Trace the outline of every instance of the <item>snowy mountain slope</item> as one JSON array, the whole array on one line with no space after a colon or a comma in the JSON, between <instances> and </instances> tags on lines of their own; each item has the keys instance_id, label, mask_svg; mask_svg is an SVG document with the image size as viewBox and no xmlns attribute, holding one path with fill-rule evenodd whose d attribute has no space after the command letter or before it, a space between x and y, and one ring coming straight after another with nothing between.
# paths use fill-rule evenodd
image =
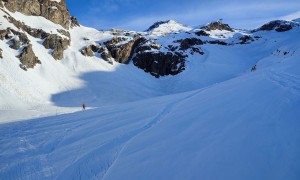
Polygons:
<instances>
[{"instance_id":1,"label":"snowy mountain slope","mask_svg":"<svg viewBox=\"0 0 300 180\"><path fill-rule=\"evenodd\" d=\"M39 16L26 16L17 12L11 12L0 3L0 56L0 98L0 179L293 179L299 179L300 139L299 127L300 83L300 31L299 20L291 21L273 21L255 30L243 30L233 29L219 21L195 28L189 28L173 21L159 23L148 32L139 32L118 30L100 31L87 27L75 25L68 29ZM33 53L41 63L34 64L34 68L20 68L24 62L18 56L31 44ZM54 57L54 52L59 53L62 49L63 55L62 59ZM81 111L81 103L87 103L88 111ZM149 72L147 64L151 59ZM21 119L26 121L14 122Z\"/></svg>"},{"instance_id":2,"label":"snowy mountain slope","mask_svg":"<svg viewBox=\"0 0 300 180\"><path fill-rule=\"evenodd\" d=\"M1 122L26 118L26 109L29 117L36 117L47 114L56 114L57 108L61 113L76 111L82 103L86 103L90 106L97 107L105 105L122 103L198 89L233 78L248 72L255 63L265 58L284 57L289 56L298 49L297 37L291 44L290 40L296 38L300 28L294 28L290 31L279 33L271 31L260 31L252 33L248 31L234 30L233 32L221 30L206 31L210 36L200 36L202 41L222 41L226 43L240 42L239 38L244 36L263 37L249 44L238 44L227 46L208 44L193 46L204 51L203 55L187 51L181 51L187 54L185 70L175 76L167 76L156 79L131 65L124 65L117 63L110 64L104 61L97 52L93 57L83 56L80 52L82 48L89 45L107 41L115 36L113 31L101 31L81 26L68 30L71 40L70 45L64 52L64 58L60 61L53 60L49 50L45 49L41 43L43 40L32 36L25 32L31 43L36 56L40 59L42 64L25 72L19 68L20 60L16 57L19 52L8 47L9 41L0 41L0 47L3 51L4 58L0 61L1 75L0 81L1 91L0 111L4 115L0 116ZM6 10L6 12L0 11L2 17L8 13L17 20L22 22L31 27L39 29L42 24L44 32L59 34L58 29L64 29L59 25L55 24L42 17L36 17L26 16L18 12L12 13ZM170 33L160 36L144 35L150 39L155 39L162 47L158 52L169 52L168 45L180 46L179 40L199 38L195 33L200 29L194 29L189 32ZM17 30L19 30L4 18L0 27L4 29L8 27ZM290 44L290 46L280 49L281 44ZM15 116L15 111L20 111L21 116ZM282 51L291 52L291 54L284 55ZM275 52L282 49L281 53Z\"/></svg>"},{"instance_id":3,"label":"snowy mountain slope","mask_svg":"<svg viewBox=\"0 0 300 180\"><path fill-rule=\"evenodd\" d=\"M227 81L199 90L118 105L108 106L86 111L2 125L0 126L1 136L0 141L2 145L0 173L1 179L18 179L22 178L37 179L205 179L299 179L299 173L298 168L300 164L299 158L300 146L299 120L300 112L298 107L300 103L300 74L298 68L300 64L298 58L289 58L284 61L277 62L270 67L259 69L255 72L245 74Z\"/></svg>"}]
</instances>

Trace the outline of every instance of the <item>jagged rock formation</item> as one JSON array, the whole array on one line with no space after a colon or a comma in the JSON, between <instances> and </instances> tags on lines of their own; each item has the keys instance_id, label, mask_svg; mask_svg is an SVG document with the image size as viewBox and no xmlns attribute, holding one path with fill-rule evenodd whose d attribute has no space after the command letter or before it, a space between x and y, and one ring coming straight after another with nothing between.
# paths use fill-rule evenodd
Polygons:
<instances>
[{"instance_id":1,"label":"jagged rock formation","mask_svg":"<svg viewBox=\"0 0 300 180\"><path fill-rule=\"evenodd\" d=\"M202 29L207 30L205 31L218 30L225 30L233 32L234 30L227 24L222 23L222 21L221 20L214 22L210 23L207 25L201 28Z\"/></svg>"},{"instance_id":2,"label":"jagged rock formation","mask_svg":"<svg viewBox=\"0 0 300 180\"><path fill-rule=\"evenodd\" d=\"M0 47L0 59L3 59L2 51L3 51Z\"/></svg>"},{"instance_id":3,"label":"jagged rock formation","mask_svg":"<svg viewBox=\"0 0 300 180\"><path fill-rule=\"evenodd\" d=\"M35 68L33 67L37 64L41 64L41 62L35 55L33 51L32 46L30 43L27 47L25 47L19 57L21 62L21 63L20 67L25 70L27 70L29 68Z\"/></svg>"},{"instance_id":4,"label":"jagged rock formation","mask_svg":"<svg viewBox=\"0 0 300 180\"><path fill-rule=\"evenodd\" d=\"M255 41L254 38L253 38L249 35L245 35L239 38L240 42L241 40L240 44L248 44L252 42L253 41Z\"/></svg>"},{"instance_id":5,"label":"jagged rock formation","mask_svg":"<svg viewBox=\"0 0 300 180\"><path fill-rule=\"evenodd\" d=\"M185 38L187 39L178 40L177 42L181 43L180 44L180 50L183 50L184 51L194 46L195 45L203 45L203 44L202 40L195 38Z\"/></svg>"},{"instance_id":6,"label":"jagged rock formation","mask_svg":"<svg viewBox=\"0 0 300 180\"><path fill-rule=\"evenodd\" d=\"M62 25L64 28L69 29L70 21L69 22L70 16L70 14L66 6L65 1L66 0L61 0L60 2L48 0L1 0L3 1L6 8L12 12L16 12L17 11L22 13L26 15L38 16L42 16L51 21L58 24Z\"/></svg>"},{"instance_id":7,"label":"jagged rock formation","mask_svg":"<svg viewBox=\"0 0 300 180\"><path fill-rule=\"evenodd\" d=\"M62 38L62 37L55 34L52 34L48 36L43 43L44 47L48 49L52 49L53 50L52 54L53 58L57 60L61 60L63 57L63 51L67 49L67 48L70 44L70 40L66 38Z\"/></svg>"},{"instance_id":8,"label":"jagged rock formation","mask_svg":"<svg viewBox=\"0 0 300 180\"><path fill-rule=\"evenodd\" d=\"M80 25L76 17L75 16L71 16L71 28L75 27L79 27Z\"/></svg>"},{"instance_id":9,"label":"jagged rock formation","mask_svg":"<svg viewBox=\"0 0 300 180\"><path fill-rule=\"evenodd\" d=\"M134 46L136 40L139 39L139 35L137 35L133 37L133 39L127 42L125 41L129 39L124 38L120 39L119 38L115 38L110 41L108 41L104 43L111 55L114 59L117 62L125 64L128 64L131 58L133 52Z\"/></svg>"},{"instance_id":10,"label":"jagged rock formation","mask_svg":"<svg viewBox=\"0 0 300 180\"><path fill-rule=\"evenodd\" d=\"M264 31L269 31L274 30L278 32L283 32L291 30L293 27L298 26L300 25L290 21L276 20L274 20L276 21L272 21L266 24L265 24L259 28L251 32Z\"/></svg>"},{"instance_id":11,"label":"jagged rock formation","mask_svg":"<svg viewBox=\"0 0 300 180\"><path fill-rule=\"evenodd\" d=\"M105 42L100 46L92 45L90 45L86 47L81 50L81 53L86 56L94 56L94 53L100 53L101 57L105 60L109 62L111 62L111 58L115 59L113 60L119 63L128 64L132 56L135 46L135 42L141 37L137 34L133 36L135 37L115 37Z\"/></svg>"},{"instance_id":12,"label":"jagged rock formation","mask_svg":"<svg viewBox=\"0 0 300 180\"><path fill-rule=\"evenodd\" d=\"M194 33L198 36L209 36L209 33L208 33L203 30L201 30Z\"/></svg>"},{"instance_id":13,"label":"jagged rock formation","mask_svg":"<svg viewBox=\"0 0 300 180\"><path fill-rule=\"evenodd\" d=\"M168 52L169 53L157 52L145 52L141 53L138 53L133 59L133 61L134 65L145 71L150 73L156 77L168 75L175 75L179 73L184 70L185 66L185 64L184 57L176 53L175 54Z\"/></svg>"},{"instance_id":14,"label":"jagged rock formation","mask_svg":"<svg viewBox=\"0 0 300 180\"><path fill-rule=\"evenodd\" d=\"M94 48L92 48L96 45L90 45L86 47L81 50L81 54L85 56L91 56L89 57L94 56L94 52L97 52L99 50L93 51Z\"/></svg>"},{"instance_id":15,"label":"jagged rock formation","mask_svg":"<svg viewBox=\"0 0 300 180\"><path fill-rule=\"evenodd\" d=\"M14 33L14 38L10 40L11 45L9 46L12 48L16 50L17 50L22 46L20 45L25 45L29 44L30 41L29 40L26 34L16 31L12 29L8 29L8 32L12 32L13 35Z\"/></svg>"}]
</instances>

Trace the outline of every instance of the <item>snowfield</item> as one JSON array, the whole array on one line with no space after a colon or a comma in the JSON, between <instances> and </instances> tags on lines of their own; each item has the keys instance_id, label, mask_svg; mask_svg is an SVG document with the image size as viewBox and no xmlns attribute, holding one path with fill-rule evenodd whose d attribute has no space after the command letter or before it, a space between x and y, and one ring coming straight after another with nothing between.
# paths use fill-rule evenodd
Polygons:
<instances>
[{"instance_id":1,"label":"snowfield","mask_svg":"<svg viewBox=\"0 0 300 180\"><path fill-rule=\"evenodd\" d=\"M260 39L245 45L240 44L229 46L206 44L201 46L205 55L188 56L186 70L178 75L156 78L135 67L132 63L125 65L115 63L111 65L98 57L85 57L79 51L85 46L112 38L112 33L81 26L70 29L71 45L64 53L64 59L56 62L39 40L28 35L36 55L43 63L25 72L19 66L18 52L10 48L7 41L0 41L0 45L4 58L0 60L0 179L165 179L244 179L300 180L300 54L300 28L296 27L286 32L264 31L254 32ZM148 36L154 36L161 45L185 36L192 37L185 32L194 30L170 20L167 25L160 26L152 31ZM10 13L18 20L37 28L42 24L46 32L56 33L61 27L41 17L31 17L32 21L20 13ZM209 38L222 39L229 42L244 34L252 34L244 29L231 32L214 31ZM1 30L9 27L17 29L3 17L4 12L0 10ZM88 110L81 110L81 103L87 103ZM250 72L254 64L258 70ZM176 36L169 32L177 32Z\"/></svg>"}]
</instances>

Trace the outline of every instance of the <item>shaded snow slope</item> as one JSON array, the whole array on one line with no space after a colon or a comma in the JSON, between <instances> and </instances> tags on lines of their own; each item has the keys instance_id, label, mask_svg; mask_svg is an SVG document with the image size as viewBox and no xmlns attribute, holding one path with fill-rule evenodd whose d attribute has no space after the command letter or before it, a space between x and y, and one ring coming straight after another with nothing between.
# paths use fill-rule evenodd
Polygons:
<instances>
[{"instance_id":1,"label":"shaded snow slope","mask_svg":"<svg viewBox=\"0 0 300 180\"><path fill-rule=\"evenodd\" d=\"M41 44L41 39L37 39L28 35L37 57L41 60L42 64L25 72L19 68L20 60L15 57L18 52L8 47L7 41L0 41L0 47L3 51L4 58L0 61L0 85L1 89L0 96L0 110L1 114L0 121L5 122L30 117L38 117L42 115L55 114L58 108L61 113L77 111L83 102L90 107L95 107L130 102L138 100L195 90L236 77L245 73L249 73L252 66L258 62L268 59L266 67L288 58L295 58L295 54L299 49L299 27L284 33L270 32L257 32L253 35L263 37L251 44L227 46L208 44L200 46L205 55L196 54L187 58L185 71L175 76L169 76L156 79L130 64L124 65L116 63L112 65L104 61L97 55L93 57L85 57L79 52L83 47L98 42L102 42L112 38L112 32L106 31L100 31L82 26L70 29L71 45L64 53L64 59L57 62ZM212 40L219 39L226 42L236 41L240 36L250 34L246 31L237 30L233 32L210 32L212 37L202 37L203 40ZM193 38L195 35L182 32L175 35L171 34L156 37L158 42L164 46L183 38ZM26 19L25 15L17 14L14 18ZM7 22L3 20L2 27L8 26L14 28ZM53 25L53 29L44 29L50 32L59 27ZM34 18L41 18L44 23L48 21L41 17ZM20 116L14 114L20 110ZM54 24L49 21L50 27ZM256 68L261 68L260 63ZM69 107L64 109L60 107Z\"/></svg>"},{"instance_id":2,"label":"shaded snow slope","mask_svg":"<svg viewBox=\"0 0 300 180\"><path fill-rule=\"evenodd\" d=\"M287 32L278 32L274 30L253 32L244 30L225 31L213 30L207 35L199 35L203 41L221 41L232 45L228 46L208 43L198 46L205 54L187 55L185 71L175 76L161 77L157 79L137 68L132 63L125 65L117 63L109 64L97 54L92 57L83 56L80 51L84 47L109 40L118 32L100 31L83 26L70 29L71 44L64 52L64 58L60 61L55 61L51 55L51 51L44 48L42 44L43 40L31 36L24 32L28 37L35 53L42 63L34 68L24 72L19 66L21 61L16 57L20 52L9 48L10 42L1 39L0 44L3 57L0 62L0 179L283 179L295 180L300 179L300 132L300 70L300 29L297 25ZM171 21L156 26L149 32L143 32L145 37L153 39L164 47L170 44L179 45L178 39L195 38L197 29L192 29ZM18 13L11 13L13 17L22 22L36 28L43 27L45 32L57 34L60 27L41 17L28 17ZM19 30L2 17L7 13L0 10L0 29L10 28ZM248 44L235 44L241 37L257 37ZM88 110L81 111L81 103L88 104ZM250 72L252 67L256 67L256 71ZM13 122L20 119L28 121ZM165 48L160 52L167 52Z\"/></svg>"},{"instance_id":3,"label":"shaded snow slope","mask_svg":"<svg viewBox=\"0 0 300 180\"><path fill-rule=\"evenodd\" d=\"M300 165L300 138L299 127L300 83L299 60L295 58L273 64L271 67L258 70L206 88L184 93L119 105L108 106L76 113L1 125L0 179L18 179L22 178L31 179L291 179L299 179L300 175L298 169Z\"/></svg>"}]
</instances>

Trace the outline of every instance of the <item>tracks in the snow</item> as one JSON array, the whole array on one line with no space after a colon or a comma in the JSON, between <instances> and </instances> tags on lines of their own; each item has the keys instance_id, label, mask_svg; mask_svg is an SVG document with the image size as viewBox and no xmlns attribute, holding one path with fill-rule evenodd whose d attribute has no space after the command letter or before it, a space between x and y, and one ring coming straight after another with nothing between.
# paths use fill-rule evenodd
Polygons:
<instances>
[{"instance_id":1,"label":"tracks in the snow","mask_svg":"<svg viewBox=\"0 0 300 180\"><path fill-rule=\"evenodd\" d=\"M154 117L146 124L143 126L120 135L104 143L91 152L87 153L86 155L82 156L75 162L62 172L58 178L59 179L71 178L76 179L100 179L104 178L107 173L117 160L123 149L127 146L130 141L144 132L154 127L166 117L170 113L171 113L173 108L180 103L194 96L204 89L192 93L169 103Z\"/></svg>"}]
</instances>

